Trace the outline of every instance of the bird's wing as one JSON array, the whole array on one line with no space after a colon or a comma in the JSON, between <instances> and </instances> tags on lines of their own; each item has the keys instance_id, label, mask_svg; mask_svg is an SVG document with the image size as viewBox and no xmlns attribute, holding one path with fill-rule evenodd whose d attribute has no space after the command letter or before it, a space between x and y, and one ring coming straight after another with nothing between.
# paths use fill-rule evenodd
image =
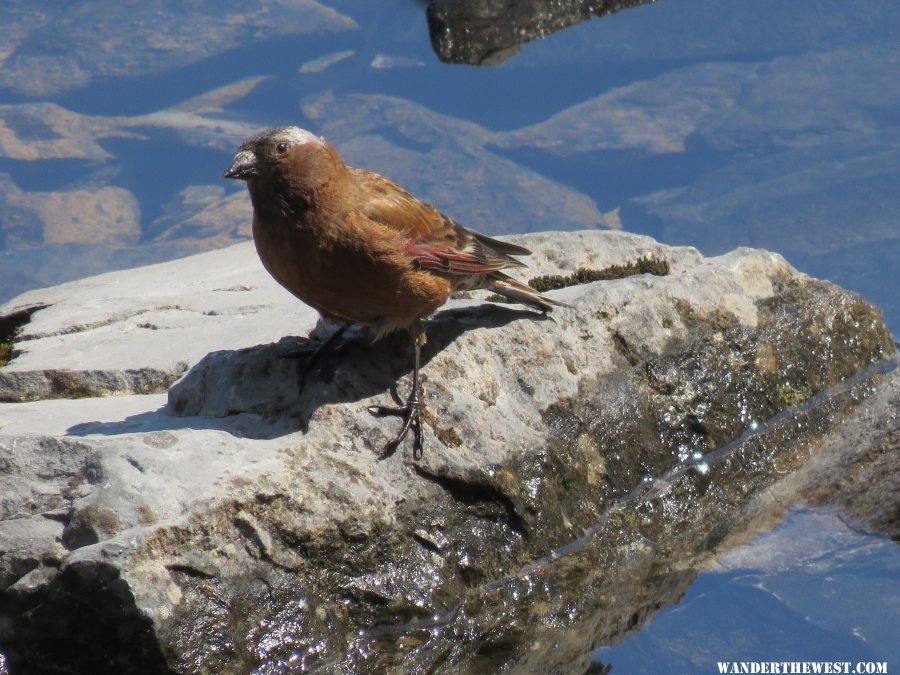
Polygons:
<instances>
[{"instance_id":1,"label":"bird's wing","mask_svg":"<svg viewBox=\"0 0 900 675\"><path fill-rule=\"evenodd\" d=\"M512 267L524 267L523 263L505 254L492 249L474 236L464 237L465 243L460 242L452 246L447 246L443 242L417 241L408 241L404 251L412 257L415 265L424 270L446 275L480 275Z\"/></svg>"},{"instance_id":2,"label":"bird's wing","mask_svg":"<svg viewBox=\"0 0 900 675\"><path fill-rule=\"evenodd\" d=\"M430 205L419 200L389 180L377 174L356 170L358 180L365 185L366 199L359 210L367 218L402 234L407 241L404 252L411 256L415 265L421 269L445 275L485 274L506 268L525 266L512 255L527 255L532 252L524 247L497 240L462 226Z\"/></svg>"},{"instance_id":3,"label":"bird's wing","mask_svg":"<svg viewBox=\"0 0 900 675\"><path fill-rule=\"evenodd\" d=\"M447 230L447 225L442 219L453 223L430 205L419 200L388 179L378 174L354 168L350 168L360 192L364 196L356 206L357 210L367 218L399 233L409 239L419 239L430 235L437 229Z\"/></svg>"}]
</instances>

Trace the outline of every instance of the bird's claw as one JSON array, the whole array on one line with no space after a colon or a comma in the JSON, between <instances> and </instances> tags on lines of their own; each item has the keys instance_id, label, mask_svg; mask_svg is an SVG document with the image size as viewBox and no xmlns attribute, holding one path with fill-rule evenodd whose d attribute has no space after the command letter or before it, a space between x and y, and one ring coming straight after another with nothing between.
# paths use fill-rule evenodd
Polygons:
<instances>
[{"instance_id":1,"label":"bird's claw","mask_svg":"<svg viewBox=\"0 0 900 675\"><path fill-rule=\"evenodd\" d=\"M402 418L402 425L397 435L387 442L378 458L385 459L393 454L412 429L414 438L413 447L413 458L417 460L422 457L423 449L422 416L423 403L422 399L424 378L421 378L415 389L410 395L405 404L401 406L384 406L376 405L368 407L369 413L378 417L395 416Z\"/></svg>"}]
</instances>

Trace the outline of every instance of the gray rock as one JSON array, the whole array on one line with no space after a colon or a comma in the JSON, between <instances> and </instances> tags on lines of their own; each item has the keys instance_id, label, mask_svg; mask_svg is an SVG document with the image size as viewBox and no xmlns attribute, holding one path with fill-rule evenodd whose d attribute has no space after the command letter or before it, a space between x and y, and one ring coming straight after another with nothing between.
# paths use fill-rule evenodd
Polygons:
<instances>
[{"instance_id":1,"label":"gray rock","mask_svg":"<svg viewBox=\"0 0 900 675\"><path fill-rule=\"evenodd\" d=\"M0 317L40 306L16 338L17 357L0 371L0 401L20 401L48 398L158 392L165 391L188 367L211 349L243 347L279 338L292 324L300 328L314 321L315 313L294 300L269 277L257 259L252 242L235 247L144 268L111 273L21 295L0 308Z\"/></svg>"},{"instance_id":2,"label":"gray rock","mask_svg":"<svg viewBox=\"0 0 900 675\"><path fill-rule=\"evenodd\" d=\"M0 308L0 317L39 305L14 346L22 352L0 373L51 370L80 359L90 371L190 368L167 393L5 403L0 424L0 471L5 519L0 534L0 640L11 668L95 671L114 663L118 672L292 672L308 666L343 672L482 672L506 666L519 672L576 672L598 645L613 643L684 593L699 568L758 524L764 504L806 496L822 439L867 398L885 420L900 377L877 370L896 350L878 311L855 294L798 273L778 255L744 248L716 258L623 233L579 232L516 236L535 251L527 274L570 276L580 267L598 271L648 258L667 262L668 274L627 276L565 287L552 295L572 305L545 317L518 307L457 298L427 323L425 454L419 460L403 449L383 462L377 456L397 423L368 416L366 406L387 401L393 384L405 396L412 363L408 340L402 333L373 344L357 332L315 372L299 397L296 382L311 343L285 334L311 330L317 316L268 280L249 244L27 294ZM846 445L825 467L857 461L860 448Z\"/></svg>"}]
</instances>

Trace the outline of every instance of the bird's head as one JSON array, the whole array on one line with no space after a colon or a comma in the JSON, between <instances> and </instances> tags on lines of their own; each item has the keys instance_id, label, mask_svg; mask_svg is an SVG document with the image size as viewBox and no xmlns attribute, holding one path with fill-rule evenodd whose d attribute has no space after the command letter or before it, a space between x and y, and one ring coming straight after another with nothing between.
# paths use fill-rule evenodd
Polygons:
<instances>
[{"instance_id":1,"label":"bird's head","mask_svg":"<svg viewBox=\"0 0 900 675\"><path fill-rule=\"evenodd\" d=\"M289 126L266 130L247 139L238 149L229 168L224 172L224 177L246 181L253 194L255 186L263 185L276 190L287 189L301 193L315 189L329 180L343 165L338 154L324 139L296 126Z\"/></svg>"}]
</instances>

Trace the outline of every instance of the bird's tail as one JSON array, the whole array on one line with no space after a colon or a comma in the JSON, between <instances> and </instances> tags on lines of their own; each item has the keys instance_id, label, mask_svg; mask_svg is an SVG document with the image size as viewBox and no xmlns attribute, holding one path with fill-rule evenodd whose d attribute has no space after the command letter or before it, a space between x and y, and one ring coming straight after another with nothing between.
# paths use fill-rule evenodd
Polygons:
<instances>
[{"instance_id":1,"label":"bird's tail","mask_svg":"<svg viewBox=\"0 0 900 675\"><path fill-rule=\"evenodd\" d=\"M538 292L529 286L518 281L501 272L495 272L490 275L491 283L487 288L500 295L543 311L552 311L554 306L565 307L571 307L571 305L552 299Z\"/></svg>"}]
</instances>

